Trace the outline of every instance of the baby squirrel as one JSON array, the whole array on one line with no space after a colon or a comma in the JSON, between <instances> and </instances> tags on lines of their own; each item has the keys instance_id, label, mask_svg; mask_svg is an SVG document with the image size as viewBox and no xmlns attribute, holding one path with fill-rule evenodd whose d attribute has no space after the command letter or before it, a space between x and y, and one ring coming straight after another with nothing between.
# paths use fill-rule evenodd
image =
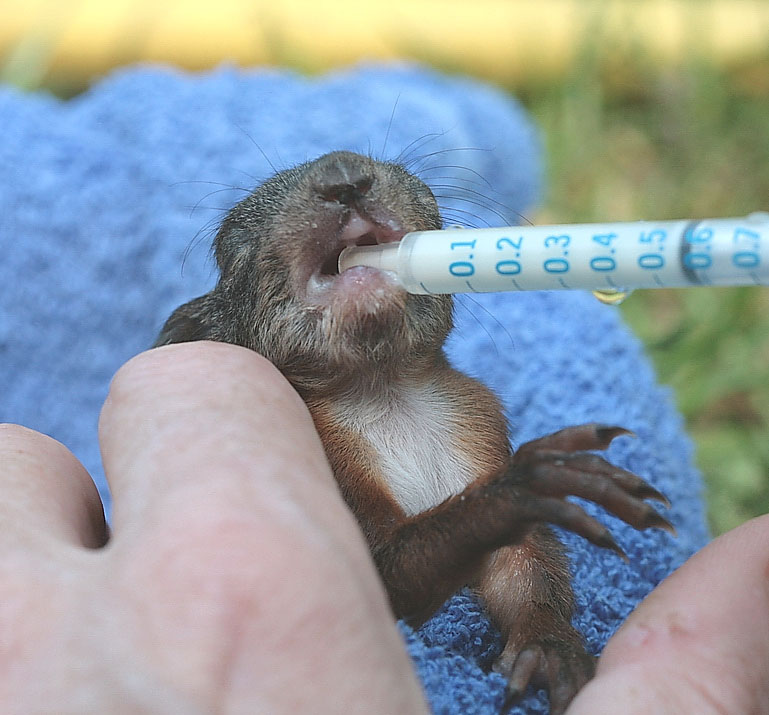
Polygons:
<instances>
[{"instance_id":1,"label":"baby squirrel","mask_svg":"<svg viewBox=\"0 0 769 715\"><path fill-rule=\"evenodd\" d=\"M602 450L625 429L591 424L568 428L525 444L513 454L500 402L485 386L449 366L442 348L453 323L451 296L407 294L390 274L362 266L338 272L337 259L343 247L397 241L410 231L442 228L439 210L431 189L401 166L340 150L276 174L228 212L213 243L220 276L214 290L177 308L163 327L155 345L206 339L228 342L251 348L271 360L299 392L309 408L344 498L358 520L387 591L394 614L418 626L465 584L478 594L506 643L493 668L508 679L508 703L520 696L529 684L548 687L552 713L561 713L595 669L578 632L572 627L573 596L563 547L545 523L557 524L624 556L606 528L564 497L570 494L592 500L636 528L673 528L643 499L668 500L640 478L585 450Z\"/></svg>"}]
</instances>

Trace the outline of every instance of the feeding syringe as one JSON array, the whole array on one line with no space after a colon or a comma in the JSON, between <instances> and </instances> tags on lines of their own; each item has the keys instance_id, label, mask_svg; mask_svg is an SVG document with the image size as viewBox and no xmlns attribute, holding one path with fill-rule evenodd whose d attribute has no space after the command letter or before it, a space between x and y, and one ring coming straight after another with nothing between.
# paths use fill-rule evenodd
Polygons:
<instances>
[{"instance_id":1,"label":"feeding syringe","mask_svg":"<svg viewBox=\"0 0 769 715\"><path fill-rule=\"evenodd\" d=\"M586 289L604 291L625 291L641 288L717 285L769 285L769 213L755 213L745 218L691 219L676 220L470 229L456 228L408 233L399 242L347 248L339 258L340 271L356 265L364 265L394 272L407 291L421 294L560 289Z\"/></svg>"}]
</instances>

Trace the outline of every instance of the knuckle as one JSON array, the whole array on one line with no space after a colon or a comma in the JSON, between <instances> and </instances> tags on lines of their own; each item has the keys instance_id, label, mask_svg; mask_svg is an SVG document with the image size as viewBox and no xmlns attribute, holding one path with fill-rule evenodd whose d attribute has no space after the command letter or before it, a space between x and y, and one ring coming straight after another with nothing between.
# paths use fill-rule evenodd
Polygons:
<instances>
[{"instance_id":1,"label":"knuckle","mask_svg":"<svg viewBox=\"0 0 769 715\"><path fill-rule=\"evenodd\" d=\"M68 448L51 437L19 425L1 424L0 429L0 461L3 467L0 471L0 484L3 490L2 519L4 536L37 521L52 501L64 510L83 499L94 515L101 510L101 503L92 480L80 462Z\"/></svg>"},{"instance_id":2,"label":"knuckle","mask_svg":"<svg viewBox=\"0 0 769 715\"><path fill-rule=\"evenodd\" d=\"M31 455L36 453L53 454L64 458L75 460L73 456L66 447L56 440L46 435L18 424L2 423L0 427L0 451Z\"/></svg>"},{"instance_id":3,"label":"knuckle","mask_svg":"<svg viewBox=\"0 0 769 715\"><path fill-rule=\"evenodd\" d=\"M146 351L132 358L120 368L113 379L112 390L133 389L144 384L147 380L166 382L181 371L209 376L214 372L239 374L250 373L265 381L275 380L280 374L272 364L256 352L233 344L210 341L198 341L196 342L167 345Z\"/></svg>"},{"instance_id":4,"label":"knuckle","mask_svg":"<svg viewBox=\"0 0 769 715\"><path fill-rule=\"evenodd\" d=\"M133 560L136 572L133 576L139 584L173 594L176 598L217 601L223 604L239 601L258 586L258 569L255 565L261 559L263 551L268 551L268 540L258 533L249 516L227 511L214 514L199 513L188 516L181 513L165 519L154 528L147 531L139 541Z\"/></svg>"},{"instance_id":5,"label":"knuckle","mask_svg":"<svg viewBox=\"0 0 769 715\"><path fill-rule=\"evenodd\" d=\"M0 557L0 632L3 636L0 640L0 671L13 662L19 653L35 647L34 642L43 636L46 629L46 614L51 612L51 603L54 598L55 589L52 583L47 580L39 568L35 568L24 550L10 552L5 550Z\"/></svg>"},{"instance_id":6,"label":"knuckle","mask_svg":"<svg viewBox=\"0 0 769 715\"><path fill-rule=\"evenodd\" d=\"M329 544L310 529L303 529L294 523L269 514L256 515L243 507L212 505L210 509L182 508L145 535L140 550L134 554L131 576L135 588L148 589L158 601L195 604L195 611L208 613L210 627L217 629L263 620L265 613L277 608L309 601L308 594L334 581L340 582L349 576L335 559Z\"/></svg>"},{"instance_id":7,"label":"knuckle","mask_svg":"<svg viewBox=\"0 0 769 715\"><path fill-rule=\"evenodd\" d=\"M271 405L278 414L302 414L309 420L306 407L298 395L273 364L252 350L230 344L207 341L162 346L137 355L120 368L113 378L103 413L112 414L115 405L184 405L184 409L200 409L206 407L245 403L249 405L259 403Z\"/></svg>"}]
</instances>

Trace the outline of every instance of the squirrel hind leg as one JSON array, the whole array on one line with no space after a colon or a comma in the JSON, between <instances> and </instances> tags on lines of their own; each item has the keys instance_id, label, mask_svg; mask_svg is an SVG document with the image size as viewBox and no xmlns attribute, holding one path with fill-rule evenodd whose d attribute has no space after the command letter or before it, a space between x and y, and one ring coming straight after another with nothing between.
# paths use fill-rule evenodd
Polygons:
<instances>
[{"instance_id":1,"label":"squirrel hind leg","mask_svg":"<svg viewBox=\"0 0 769 715\"><path fill-rule=\"evenodd\" d=\"M573 599L568 568L561 544L549 528L543 526L534 528L521 545L501 548L489 560L475 587L491 619L502 633L505 644L492 668L507 679L505 708L520 698L529 685L548 689L552 714L562 713L583 685L592 678L595 667L595 658L586 653L581 635L572 626Z\"/></svg>"}]
</instances>

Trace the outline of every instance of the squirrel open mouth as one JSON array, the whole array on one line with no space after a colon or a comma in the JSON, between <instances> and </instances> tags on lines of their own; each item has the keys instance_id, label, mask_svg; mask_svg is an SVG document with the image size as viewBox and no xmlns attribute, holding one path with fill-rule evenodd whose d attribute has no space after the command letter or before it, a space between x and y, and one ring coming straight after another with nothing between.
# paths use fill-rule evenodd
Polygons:
<instances>
[{"instance_id":1,"label":"squirrel open mouth","mask_svg":"<svg viewBox=\"0 0 769 715\"><path fill-rule=\"evenodd\" d=\"M345 226L340 235L338 244L334 249L322 262L319 271L319 276L339 276L338 260L343 249L352 246L368 246L399 241L408 232L399 227L379 225L356 214L352 216Z\"/></svg>"},{"instance_id":2,"label":"squirrel open mouth","mask_svg":"<svg viewBox=\"0 0 769 715\"><path fill-rule=\"evenodd\" d=\"M326 258L320 268L320 275L334 276L339 274L338 264L340 255L343 250L350 246L366 246L375 245L380 242L377 241L375 235L371 232L366 232L359 239L352 243L346 243L339 246Z\"/></svg>"}]
</instances>

